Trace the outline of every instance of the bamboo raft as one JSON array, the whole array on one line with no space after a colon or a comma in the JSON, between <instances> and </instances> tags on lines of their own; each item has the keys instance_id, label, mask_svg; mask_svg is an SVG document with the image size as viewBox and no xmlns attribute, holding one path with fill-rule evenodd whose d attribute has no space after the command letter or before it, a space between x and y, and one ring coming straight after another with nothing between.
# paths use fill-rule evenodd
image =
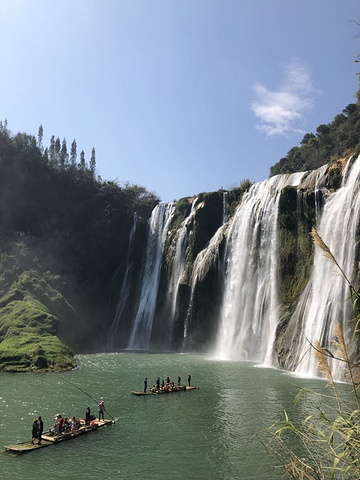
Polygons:
<instances>
[{"instance_id":1,"label":"bamboo raft","mask_svg":"<svg viewBox=\"0 0 360 480\"><path fill-rule=\"evenodd\" d=\"M41 444L33 444L29 441L10 445L4 445L5 451L18 454L26 453L53 445L63 441L73 439L90 432L98 430L113 424L115 421L106 419L100 421L98 420L94 420L91 425L87 426L86 425L82 425L77 429L75 434L68 432L64 432L58 435L50 435L50 431L44 432L41 437Z\"/></svg>"},{"instance_id":2,"label":"bamboo raft","mask_svg":"<svg viewBox=\"0 0 360 480\"><path fill-rule=\"evenodd\" d=\"M173 390L157 390L154 392L148 391L150 392L136 391L129 392L133 395L138 396L153 395L166 394L175 393L181 391L185 391L198 389L198 387L192 386L179 386L181 387L177 387Z\"/></svg>"}]
</instances>

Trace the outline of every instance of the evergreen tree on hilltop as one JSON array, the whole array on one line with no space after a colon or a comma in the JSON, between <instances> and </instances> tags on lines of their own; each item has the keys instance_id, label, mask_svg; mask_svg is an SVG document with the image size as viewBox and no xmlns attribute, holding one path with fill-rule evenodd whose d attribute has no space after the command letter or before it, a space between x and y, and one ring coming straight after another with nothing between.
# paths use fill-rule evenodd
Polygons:
<instances>
[{"instance_id":1,"label":"evergreen tree on hilltop","mask_svg":"<svg viewBox=\"0 0 360 480\"><path fill-rule=\"evenodd\" d=\"M61 143L60 139L58 136L55 141L55 159L56 163L58 163L60 159Z\"/></svg>"},{"instance_id":2,"label":"evergreen tree on hilltop","mask_svg":"<svg viewBox=\"0 0 360 480\"><path fill-rule=\"evenodd\" d=\"M43 153L43 151L44 151L42 142L43 140L43 126L40 124L38 131L38 146L41 152Z\"/></svg>"},{"instance_id":3,"label":"evergreen tree on hilltop","mask_svg":"<svg viewBox=\"0 0 360 480\"><path fill-rule=\"evenodd\" d=\"M67 145L66 140L64 137L62 144L60 154L60 161L59 159L60 167L63 169L68 164L68 160L69 156L67 152Z\"/></svg>"},{"instance_id":4,"label":"evergreen tree on hilltop","mask_svg":"<svg viewBox=\"0 0 360 480\"><path fill-rule=\"evenodd\" d=\"M93 178L95 178L96 166L96 160L95 149L93 146L91 154L90 162L89 166L91 174L92 174Z\"/></svg>"},{"instance_id":5,"label":"evergreen tree on hilltop","mask_svg":"<svg viewBox=\"0 0 360 480\"><path fill-rule=\"evenodd\" d=\"M70 156L70 162L72 167L74 167L76 166L77 154L77 144L75 139L74 139L71 145Z\"/></svg>"},{"instance_id":6,"label":"evergreen tree on hilltop","mask_svg":"<svg viewBox=\"0 0 360 480\"><path fill-rule=\"evenodd\" d=\"M80 158L79 169L83 171L87 170L86 169L86 166L85 153L83 149L80 154Z\"/></svg>"},{"instance_id":7,"label":"evergreen tree on hilltop","mask_svg":"<svg viewBox=\"0 0 360 480\"><path fill-rule=\"evenodd\" d=\"M49 158L50 163L53 165L56 163L55 150L55 137L56 136L52 135L50 140L50 144L48 152Z\"/></svg>"}]
</instances>

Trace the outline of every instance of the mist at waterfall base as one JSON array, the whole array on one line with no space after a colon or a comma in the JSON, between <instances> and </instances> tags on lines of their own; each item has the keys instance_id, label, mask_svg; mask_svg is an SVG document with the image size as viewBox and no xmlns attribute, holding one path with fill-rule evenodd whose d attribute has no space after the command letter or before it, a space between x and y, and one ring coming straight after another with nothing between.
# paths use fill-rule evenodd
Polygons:
<instances>
[{"instance_id":1,"label":"mist at waterfall base","mask_svg":"<svg viewBox=\"0 0 360 480\"><path fill-rule=\"evenodd\" d=\"M1 373L0 413L1 423L1 443L5 445L30 439L33 418L41 414L45 427L51 424L56 413L83 418L87 406L97 415L97 404L67 381L84 390L95 399L103 397L106 409L117 420L116 424L105 429L17 457L2 451L0 455L0 475L3 480L27 480L32 477L41 480L76 479L81 480L146 479L203 480L278 480L283 477L281 469L275 469L275 459L269 456L260 440L265 440L263 429L282 417L282 413L285 409L294 421L308 416L315 396L309 394L307 402L301 401L295 408L294 399L299 387L324 390L325 382L319 380L295 379L277 370L257 368L250 362L214 361L203 355L179 354L108 353L78 356L78 369L65 373L21 374L17 375ZM151 386L159 375L163 379L168 375L176 380L179 374L185 384L189 371L198 390L155 396L137 397L130 394L130 390L142 390L144 377L148 377Z\"/></svg>"},{"instance_id":2,"label":"mist at waterfall base","mask_svg":"<svg viewBox=\"0 0 360 480\"><path fill-rule=\"evenodd\" d=\"M315 226L352 282L356 280L357 232L359 223L360 203L359 188L360 158L349 158L343 172L342 186L335 192L326 189L325 180L328 167L324 166L315 171L278 175L253 185L243 196L232 216L228 215L227 192L223 193L223 218L209 242L197 255L190 270L186 265L189 242L196 216L205 204L196 197L193 201L187 217L179 226L171 247L173 252L171 264L166 267L171 272L166 293L167 323L162 327L166 332L163 351L172 351L170 339L176 322L181 325L180 351L189 351L194 304L198 285L206 276L210 265L215 266L222 292L218 308L216 331L207 350L214 358L226 360L248 360L275 367L279 366L275 349L277 329L280 321L280 305L278 280L279 258L279 202L284 191L289 188L297 190L297 214L300 218L307 193L311 187L314 192ZM348 287L341 275L333 275L335 267L326 260L320 250L316 248L310 276L292 311L289 327L288 357L283 362L283 366L299 375L316 377L317 373L316 363L310 352L309 341L318 340L324 346L330 345L336 320L340 322L345 333L349 339L351 313L348 298ZM149 231L138 304L128 344L130 350L151 350L152 327L158 312L160 272L164 261L164 249L176 204L159 204L154 210L149 223ZM188 286L187 308L182 305L182 317L178 307L180 286ZM334 362L334 379L343 380L342 364ZM220 255L220 243L225 242L224 253Z\"/></svg>"}]
</instances>

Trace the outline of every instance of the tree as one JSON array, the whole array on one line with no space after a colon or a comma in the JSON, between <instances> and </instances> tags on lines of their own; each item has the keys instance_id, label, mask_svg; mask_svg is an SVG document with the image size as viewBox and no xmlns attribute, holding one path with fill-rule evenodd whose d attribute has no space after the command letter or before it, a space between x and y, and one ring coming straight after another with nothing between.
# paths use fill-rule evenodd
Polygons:
<instances>
[{"instance_id":1,"label":"tree","mask_svg":"<svg viewBox=\"0 0 360 480\"><path fill-rule=\"evenodd\" d=\"M71 166L75 167L76 166L77 154L77 144L75 139L74 139L71 145L70 156L70 160Z\"/></svg>"},{"instance_id":2,"label":"tree","mask_svg":"<svg viewBox=\"0 0 360 480\"><path fill-rule=\"evenodd\" d=\"M59 137L57 137L55 141L55 158L57 162L59 162L61 146L61 142Z\"/></svg>"},{"instance_id":3,"label":"tree","mask_svg":"<svg viewBox=\"0 0 360 480\"><path fill-rule=\"evenodd\" d=\"M80 154L80 161L79 166L80 170L84 170L85 172L86 168L85 153L83 149Z\"/></svg>"},{"instance_id":4,"label":"tree","mask_svg":"<svg viewBox=\"0 0 360 480\"><path fill-rule=\"evenodd\" d=\"M357 109L357 105L355 104L349 104L348 106L343 109L342 113L347 117L348 117L354 113L355 113Z\"/></svg>"},{"instance_id":5,"label":"tree","mask_svg":"<svg viewBox=\"0 0 360 480\"><path fill-rule=\"evenodd\" d=\"M43 126L40 124L38 131L38 146L41 152L43 153L43 143L42 145L43 137Z\"/></svg>"},{"instance_id":6,"label":"tree","mask_svg":"<svg viewBox=\"0 0 360 480\"><path fill-rule=\"evenodd\" d=\"M8 134L10 133L7 127L8 126L8 122L6 118L5 117L4 121L0 121L0 132L5 132L3 133Z\"/></svg>"},{"instance_id":7,"label":"tree","mask_svg":"<svg viewBox=\"0 0 360 480\"><path fill-rule=\"evenodd\" d=\"M312 133L306 133L300 143L302 144L300 145L305 145L309 143L311 139L312 139L316 138L314 134Z\"/></svg>"},{"instance_id":8,"label":"tree","mask_svg":"<svg viewBox=\"0 0 360 480\"><path fill-rule=\"evenodd\" d=\"M68 161L68 156L69 158L67 151L67 145L66 140L64 137L62 144L60 154L60 167L63 168L67 165Z\"/></svg>"},{"instance_id":9,"label":"tree","mask_svg":"<svg viewBox=\"0 0 360 480\"><path fill-rule=\"evenodd\" d=\"M55 137L56 136L52 135L50 140L49 153L49 157L50 163L54 165L56 161L55 150Z\"/></svg>"},{"instance_id":10,"label":"tree","mask_svg":"<svg viewBox=\"0 0 360 480\"><path fill-rule=\"evenodd\" d=\"M45 161L46 162L50 161L49 160L49 152L47 147L46 147L43 154L43 158Z\"/></svg>"},{"instance_id":11,"label":"tree","mask_svg":"<svg viewBox=\"0 0 360 480\"><path fill-rule=\"evenodd\" d=\"M93 147L92 149L90 161L89 165L90 171L93 177L95 178L96 166L96 161L95 148Z\"/></svg>"},{"instance_id":12,"label":"tree","mask_svg":"<svg viewBox=\"0 0 360 480\"><path fill-rule=\"evenodd\" d=\"M318 135L327 134L330 132L330 128L329 125L323 124L322 124L318 126L316 131Z\"/></svg>"}]
</instances>

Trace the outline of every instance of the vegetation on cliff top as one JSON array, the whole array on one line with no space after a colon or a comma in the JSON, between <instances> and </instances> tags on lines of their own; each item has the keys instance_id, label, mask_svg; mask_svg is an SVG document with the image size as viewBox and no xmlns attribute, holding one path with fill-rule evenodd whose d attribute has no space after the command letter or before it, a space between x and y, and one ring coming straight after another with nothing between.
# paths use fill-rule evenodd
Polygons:
<instances>
[{"instance_id":1,"label":"vegetation on cliff top","mask_svg":"<svg viewBox=\"0 0 360 480\"><path fill-rule=\"evenodd\" d=\"M313 170L338 158L354 152L360 154L360 101L355 104L350 104L343 110L341 114L336 115L332 122L317 126L316 135L312 133L306 133L302 139L300 147L295 146L277 163L270 170L270 174L273 175L284 173L291 173L309 170Z\"/></svg>"}]
</instances>

